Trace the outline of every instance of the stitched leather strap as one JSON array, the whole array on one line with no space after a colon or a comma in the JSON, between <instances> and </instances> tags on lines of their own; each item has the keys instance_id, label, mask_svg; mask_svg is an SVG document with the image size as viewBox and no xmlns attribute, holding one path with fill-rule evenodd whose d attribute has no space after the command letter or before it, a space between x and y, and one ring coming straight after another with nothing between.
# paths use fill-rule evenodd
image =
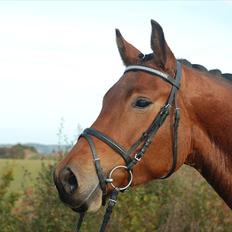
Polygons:
<instances>
[{"instance_id":1,"label":"stitched leather strap","mask_svg":"<svg viewBox=\"0 0 232 232\"><path fill-rule=\"evenodd\" d=\"M131 65L127 67L124 73L131 71L141 71L154 75L152 76L157 76L161 78L165 81L173 86L175 86L178 90L180 86L179 87L179 82L174 79L174 78L169 76L169 75L158 70L141 65Z\"/></svg>"}]
</instances>

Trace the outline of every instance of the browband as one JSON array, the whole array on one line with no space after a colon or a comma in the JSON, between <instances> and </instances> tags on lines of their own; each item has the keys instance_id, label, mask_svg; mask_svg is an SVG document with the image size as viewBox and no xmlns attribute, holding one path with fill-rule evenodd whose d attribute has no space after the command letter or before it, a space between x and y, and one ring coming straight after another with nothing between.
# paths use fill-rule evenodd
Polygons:
<instances>
[{"instance_id":1,"label":"browband","mask_svg":"<svg viewBox=\"0 0 232 232\"><path fill-rule=\"evenodd\" d=\"M129 71L143 71L153 75L156 75L163 79L165 81L174 86L175 86L178 90L180 86L179 85L179 81L178 81L167 74L155 69L151 68L141 65L131 65L127 67L126 68L124 73L128 72Z\"/></svg>"}]
</instances>

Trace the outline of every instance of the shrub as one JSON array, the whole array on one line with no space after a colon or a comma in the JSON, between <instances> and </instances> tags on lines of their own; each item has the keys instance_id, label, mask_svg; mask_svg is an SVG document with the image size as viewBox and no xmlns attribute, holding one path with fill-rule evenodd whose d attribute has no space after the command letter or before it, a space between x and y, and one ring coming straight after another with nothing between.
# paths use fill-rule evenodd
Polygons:
<instances>
[{"instance_id":1,"label":"shrub","mask_svg":"<svg viewBox=\"0 0 232 232\"><path fill-rule=\"evenodd\" d=\"M36 183L31 191L26 190L22 201L22 205L26 206L20 213L22 225L19 229L26 232L27 231L49 232L60 231L58 232L67 231L71 231L71 228L74 228L74 223L77 217L77 214L73 212L62 204L58 197L57 192L53 183L52 173L54 169L54 165L51 164L47 165L43 164L41 170L37 179Z\"/></svg>"},{"instance_id":2,"label":"shrub","mask_svg":"<svg viewBox=\"0 0 232 232\"><path fill-rule=\"evenodd\" d=\"M130 190L119 196L118 203L115 207L109 227L109 231L114 232L120 231L129 232L146 232L155 231L159 232L204 231L232 231L232 216L229 209L209 186L196 172L189 168L185 167L172 177L167 180L162 180L154 181L142 187L137 187ZM53 232L57 231L62 232L74 231L77 214L66 207L59 200L58 195L53 183L52 174L55 165L47 165L43 164L41 171L33 188L25 190L20 202L18 201L17 206L21 209L12 214L12 210L17 199L9 195L1 204L8 205L8 207L2 207L4 218L4 226L0 227L0 231L18 231ZM86 231L91 232L97 232L102 220L104 209L95 214L89 214L85 220L82 228L82 232ZM31 175L27 175L29 179Z\"/></svg>"},{"instance_id":3,"label":"shrub","mask_svg":"<svg viewBox=\"0 0 232 232\"><path fill-rule=\"evenodd\" d=\"M18 226L19 222L12 214L14 208L19 197L19 194L18 194L11 192L9 194L8 189L13 179L12 168L13 167L7 167L9 168L4 168L2 176L0 180L0 231L5 232L15 231L15 228Z\"/></svg>"}]
</instances>

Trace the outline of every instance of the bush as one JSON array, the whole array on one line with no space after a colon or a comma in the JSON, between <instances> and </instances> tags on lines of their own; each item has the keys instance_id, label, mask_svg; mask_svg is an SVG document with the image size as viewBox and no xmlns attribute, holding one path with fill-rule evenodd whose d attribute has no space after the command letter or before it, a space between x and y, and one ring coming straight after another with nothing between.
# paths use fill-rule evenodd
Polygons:
<instances>
[{"instance_id":1,"label":"bush","mask_svg":"<svg viewBox=\"0 0 232 232\"><path fill-rule=\"evenodd\" d=\"M20 231L50 232L59 231L71 231L71 228L74 228L74 223L78 215L63 205L59 199L57 192L53 183L52 173L54 169L54 165L50 164L46 165L43 163L41 170L37 179L36 183L31 191L26 190L22 201L22 205L26 206L20 213L21 218L21 222L28 222L21 225Z\"/></svg>"},{"instance_id":2,"label":"bush","mask_svg":"<svg viewBox=\"0 0 232 232\"><path fill-rule=\"evenodd\" d=\"M19 222L12 214L14 208L19 197L19 194L13 193L9 193L8 190L9 186L13 179L12 168L10 167L8 168L4 168L2 178L1 176L0 183L0 231L5 232L15 231L15 228L18 226Z\"/></svg>"},{"instance_id":3,"label":"bush","mask_svg":"<svg viewBox=\"0 0 232 232\"><path fill-rule=\"evenodd\" d=\"M114 232L120 231L129 232L146 232L155 231L159 232L204 231L232 231L232 216L229 209L209 186L196 172L189 168L185 167L172 177L167 180L160 180L152 182L143 187L137 187L119 195L118 203L115 207L109 227L109 231ZM4 232L13 231L18 231L53 232L57 231L62 232L74 231L76 221L78 217L76 213L63 205L60 201L56 190L53 183L52 176L54 165L46 165L44 164L33 188L25 189L24 194L16 205L18 210L13 210L17 198L8 195L2 203L4 206L0 207L4 216L1 215L1 220L0 231ZM104 209L95 214L89 214L85 220L82 228L82 232L86 231L91 232L97 232L102 221ZM3 180L9 178L6 174ZM2 222L4 223L1 228Z\"/></svg>"}]
</instances>

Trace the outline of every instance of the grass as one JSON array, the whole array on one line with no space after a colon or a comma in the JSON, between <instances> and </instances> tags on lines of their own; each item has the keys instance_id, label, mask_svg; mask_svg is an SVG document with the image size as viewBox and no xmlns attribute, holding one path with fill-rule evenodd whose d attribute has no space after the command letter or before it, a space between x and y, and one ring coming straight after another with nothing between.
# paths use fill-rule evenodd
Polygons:
<instances>
[{"instance_id":1,"label":"grass","mask_svg":"<svg viewBox=\"0 0 232 232\"><path fill-rule=\"evenodd\" d=\"M196 232L200 231L205 232L213 231L218 232L228 232L232 231L232 216L231 211L222 200L202 177L193 169L187 166L183 166L180 170L171 177L166 180L157 180L140 187L134 188L124 194L120 194L118 203L114 210L110 225L110 231L115 231L133 232L137 231L144 232L150 231L163 232ZM52 180L52 166L41 166L55 161L42 160L0 160L0 176L8 166L13 168L14 181L10 188L17 192L23 190L22 183L27 187L35 183L34 189L29 188L20 197L13 209L8 212L9 216L5 213L5 224L12 226L12 230L2 229L0 224L0 232L19 231L70 231L73 227L77 216L69 209L63 205L60 201ZM103 209L96 214L88 214L83 226L83 231L95 232L102 220ZM11 216L15 218L20 219L21 227L16 225L13 228L12 223ZM6 211L7 207L0 207ZM30 172L30 178L26 178ZM3 213L0 218L0 222L2 217ZM39 175L39 178L35 178Z\"/></svg>"},{"instance_id":2,"label":"grass","mask_svg":"<svg viewBox=\"0 0 232 232\"><path fill-rule=\"evenodd\" d=\"M17 192L23 189L24 186L30 186L36 182L36 177L37 177L40 170L41 170L42 164L43 162L45 165L55 161L47 160L36 160L16 159L0 159L0 175L1 177L5 170L9 168L13 168L13 175L14 179L11 183L9 189L11 191L15 191Z\"/></svg>"}]
</instances>

